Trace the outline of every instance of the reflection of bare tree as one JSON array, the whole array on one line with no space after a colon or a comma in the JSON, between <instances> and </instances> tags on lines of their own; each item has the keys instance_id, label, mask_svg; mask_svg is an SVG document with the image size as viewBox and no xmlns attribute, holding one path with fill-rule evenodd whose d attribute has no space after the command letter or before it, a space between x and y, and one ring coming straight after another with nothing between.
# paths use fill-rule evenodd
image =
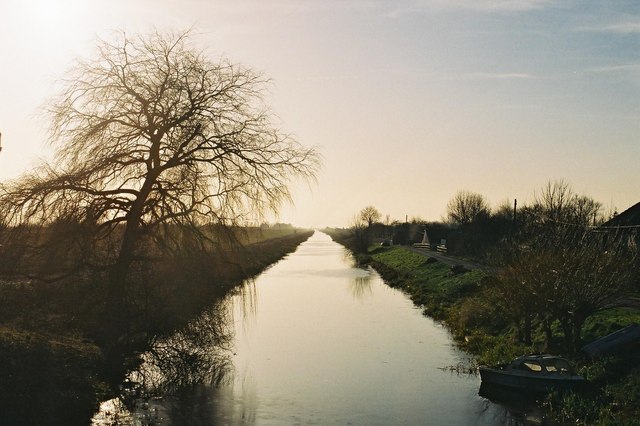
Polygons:
<instances>
[{"instance_id":1,"label":"reflection of bare tree","mask_svg":"<svg viewBox=\"0 0 640 426\"><path fill-rule=\"evenodd\" d=\"M345 247L342 250L342 259L347 263L354 265L356 264L356 260L351 251Z\"/></svg>"},{"instance_id":2,"label":"reflection of bare tree","mask_svg":"<svg viewBox=\"0 0 640 426\"><path fill-rule=\"evenodd\" d=\"M236 287L227 299L229 301L230 309L234 309L234 311L239 311L239 312L245 320L250 317L255 317L257 309L257 293L254 279L251 278L244 281L243 285ZM240 306L235 306L234 304L238 305Z\"/></svg>"},{"instance_id":3,"label":"reflection of bare tree","mask_svg":"<svg viewBox=\"0 0 640 426\"><path fill-rule=\"evenodd\" d=\"M150 344L151 348L141 356L142 362L139 368L130 374L123 386L121 397L104 402L93 419L93 425L132 424L158 424L158 414L165 419L196 419L198 424L214 424L221 411L234 418L251 419L256 414L244 405L226 404L229 387L225 386L233 381L232 347L234 335L233 316L239 309L233 303L242 303L242 315L249 316L255 312L255 288L253 280L248 280L243 286L239 286L233 293L210 308L184 328L167 338L159 338ZM161 414L155 407L154 397L162 397ZM246 393L243 400L248 401L255 397ZM213 393L219 397L212 400Z\"/></svg>"},{"instance_id":4,"label":"reflection of bare tree","mask_svg":"<svg viewBox=\"0 0 640 426\"><path fill-rule=\"evenodd\" d=\"M229 310L222 304L217 304L177 333L168 338L160 339L153 343L151 349L142 356L143 362L140 368L129 376L132 383L139 384L143 393L148 395L169 394L186 387L198 384L209 384L218 385L224 380L231 365L231 343L233 335Z\"/></svg>"},{"instance_id":5,"label":"reflection of bare tree","mask_svg":"<svg viewBox=\"0 0 640 426\"><path fill-rule=\"evenodd\" d=\"M358 275L351 281L350 285L351 291L355 299L361 299L368 295L372 294L371 287L371 273L365 273L367 274Z\"/></svg>"}]
</instances>

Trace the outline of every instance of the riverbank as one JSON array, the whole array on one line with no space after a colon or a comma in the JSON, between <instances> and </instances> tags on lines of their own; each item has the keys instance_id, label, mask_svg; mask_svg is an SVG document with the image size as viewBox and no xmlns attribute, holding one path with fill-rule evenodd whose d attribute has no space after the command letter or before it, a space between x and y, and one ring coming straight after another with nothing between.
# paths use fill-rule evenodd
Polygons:
<instances>
[{"instance_id":1,"label":"riverbank","mask_svg":"<svg viewBox=\"0 0 640 426\"><path fill-rule=\"evenodd\" d=\"M404 247L374 247L366 254L356 255L360 262L371 264L383 277L388 285L402 289L425 314L444 323L451 332L458 345L464 350L474 356L476 365L503 362L525 353L548 351L558 353L567 352L562 346L561 331L554 324L557 348L546 348L544 330L533 329L532 344L526 345L520 342L517 330L498 307L491 304L485 293L494 277L485 271L451 267ZM579 353L570 355L580 374L589 379L592 385L588 392L577 394L552 394L542 403L546 408L550 419L555 422L578 424L639 424L640 411L640 350L637 344L623 353L594 361ZM636 310L618 308L599 313L591 317L585 324L583 337L585 344L632 323L640 322L640 313ZM335 240L349 248L349 233L331 233Z\"/></svg>"},{"instance_id":2,"label":"riverbank","mask_svg":"<svg viewBox=\"0 0 640 426\"><path fill-rule=\"evenodd\" d=\"M468 305L471 300L482 291L483 286L492 276L484 270L469 270L463 267L449 266L435 259L412 251L404 247L394 247L386 248L380 247L369 252L368 263L376 269L390 286L404 290L415 304L423 309L424 314L444 323L451 332L459 346L476 356L479 363L488 364L511 356L524 348L516 346L510 341L508 346L501 344L497 346L500 350L496 351L496 341L490 346L495 349L489 353L483 345L476 345L478 328L487 324L481 324L481 318L484 314L475 314ZM484 330L484 335L490 330Z\"/></svg>"},{"instance_id":3,"label":"riverbank","mask_svg":"<svg viewBox=\"0 0 640 426\"><path fill-rule=\"evenodd\" d=\"M344 230L325 230L333 239L347 248L353 253L357 261L362 264L369 264L377 270L389 286L401 289L411 298L415 305L422 308L424 314L446 324L459 345L477 357L480 363L491 363L501 357L509 357L512 353L485 353L480 345L469 346L469 331L466 320L470 313L464 306L465 302L481 292L483 281L490 279L489 273L483 270L471 270L461 267L450 266L403 246L381 247L372 248L366 253L355 253L352 233ZM522 348L514 348L513 353ZM505 348L505 344L499 346Z\"/></svg>"},{"instance_id":4,"label":"riverbank","mask_svg":"<svg viewBox=\"0 0 640 426\"><path fill-rule=\"evenodd\" d=\"M117 321L104 315L108 286L100 276L84 277L51 283L23 281L4 282L0 287L0 408L0 424L86 424L101 401L117 394L124 374L139 363L138 354L146 350L154 339L171 334L246 279L252 277L291 252L311 235L311 231L292 230L287 234L258 238L241 248L225 254L224 258L177 259L147 266L152 272L139 276L131 290L129 304ZM127 325L120 332L118 342L108 341L109 329L114 323ZM195 264L207 260L207 268L202 268Z\"/></svg>"}]
</instances>

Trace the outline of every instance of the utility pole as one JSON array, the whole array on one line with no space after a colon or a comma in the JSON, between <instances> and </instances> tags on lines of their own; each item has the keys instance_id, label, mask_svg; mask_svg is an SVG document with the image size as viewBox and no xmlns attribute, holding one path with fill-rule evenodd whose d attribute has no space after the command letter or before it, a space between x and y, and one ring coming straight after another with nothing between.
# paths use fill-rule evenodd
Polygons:
<instances>
[{"instance_id":1,"label":"utility pole","mask_svg":"<svg viewBox=\"0 0 640 426\"><path fill-rule=\"evenodd\" d=\"M517 199L514 199L513 216L513 221L515 224L517 217Z\"/></svg>"}]
</instances>

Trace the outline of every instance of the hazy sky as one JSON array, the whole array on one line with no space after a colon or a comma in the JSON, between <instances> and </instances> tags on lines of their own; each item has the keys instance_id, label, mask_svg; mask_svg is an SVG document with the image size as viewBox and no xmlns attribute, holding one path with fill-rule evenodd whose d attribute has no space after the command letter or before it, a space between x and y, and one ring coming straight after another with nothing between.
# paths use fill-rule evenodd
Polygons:
<instances>
[{"instance_id":1,"label":"hazy sky","mask_svg":"<svg viewBox=\"0 0 640 426\"><path fill-rule=\"evenodd\" d=\"M109 38L113 30L142 31L195 29L197 43L213 57L223 56L252 67L273 79L268 100L280 119L279 125L305 145L317 146L323 156L323 167L316 184L294 186L295 207L284 207L279 220L308 226L347 225L361 208L371 204L393 219L417 216L436 221L445 213L446 203L461 188L484 194L494 205L510 198L525 202L550 179L566 179L577 190L621 211L640 200L640 1L530 0L321 0L240 1L181 0L0 0L0 128L4 150L0 154L0 180L16 177L50 154L44 136L46 125L37 110L54 91L54 85L76 57L90 55L97 36Z\"/></svg>"}]
</instances>

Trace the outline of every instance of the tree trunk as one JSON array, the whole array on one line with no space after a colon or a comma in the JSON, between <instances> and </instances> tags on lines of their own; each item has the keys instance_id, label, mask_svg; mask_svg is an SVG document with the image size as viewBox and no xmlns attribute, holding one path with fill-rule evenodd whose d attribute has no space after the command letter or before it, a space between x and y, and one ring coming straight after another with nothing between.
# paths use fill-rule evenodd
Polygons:
<instances>
[{"instance_id":1,"label":"tree trunk","mask_svg":"<svg viewBox=\"0 0 640 426\"><path fill-rule=\"evenodd\" d=\"M573 331L571 322L569 318L561 318L560 320L561 324L564 334L565 343L569 351L572 352L574 348Z\"/></svg>"},{"instance_id":2,"label":"tree trunk","mask_svg":"<svg viewBox=\"0 0 640 426\"><path fill-rule=\"evenodd\" d=\"M580 351L582 344L581 333L583 325L586 319L581 316L577 316L579 317L574 317L573 322L573 350L576 352Z\"/></svg>"},{"instance_id":3,"label":"tree trunk","mask_svg":"<svg viewBox=\"0 0 640 426\"><path fill-rule=\"evenodd\" d=\"M527 346L532 344L532 322L530 314L525 316L524 325L524 342Z\"/></svg>"},{"instance_id":4,"label":"tree trunk","mask_svg":"<svg viewBox=\"0 0 640 426\"><path fill-rule=\"evenodd\" d=\"M520 319L516 319L514 322L516 326L517 332L517 342L521 342L523 341L523 337L522 326Z\"/></svg>"},{"instance_id":5,"label":"tree trunk","mask_svg":"<svg viewBox=\"0 0 640 426\"><path fill-rule=\"evenodd\" d=\"M553 334L551 326L551 321L548 317L543 320L543 327L545 335L546 347L546 351L548 351L551 349L553 337Z\"/></svg>"},{"instance_id":6,"label":"tree trunk","mask_svg":"<svg viewBox=\"0 0 640 426\"><path fill-rule=\"evenodd\" d=\"M129 213L118 257L110 272L110 303L123 303L126 295L126 281L129 269L133 261L135 252L135 248L138 237L139 225L141 213L141 208L137 209L133 208Z\"/></svg>"},{"instance_id":7,"label":"tree trunk","mask_svg":"<svg viewBox=\"0 0 640 426\"><path fill-rule=\"evenodd\" d=\"M129 233L127 227L119 255L110 272L109 281L109 305L117 310L125 301L126 297L126 282L129 269L133 261L136 236L126 234L134 234L133 232Z\"/></svg>"},{"instance_id":8,"label":"tree trunk","mask_svg":"<svg viewBox=\"0 0 640 426\"><path fill-rule=\"evenodd\" d=\"M127 218L123 238L117 260L110 272L110 279L109 304L111 308L115 308L117 313L118 306L125 302L126 294L126 282L129 269L133 261L135 253L135 247L139 236L140 226L144 205L161 171L157 168L149 171L135 201L127 214Z\"/></svg>"}]
</instances>

